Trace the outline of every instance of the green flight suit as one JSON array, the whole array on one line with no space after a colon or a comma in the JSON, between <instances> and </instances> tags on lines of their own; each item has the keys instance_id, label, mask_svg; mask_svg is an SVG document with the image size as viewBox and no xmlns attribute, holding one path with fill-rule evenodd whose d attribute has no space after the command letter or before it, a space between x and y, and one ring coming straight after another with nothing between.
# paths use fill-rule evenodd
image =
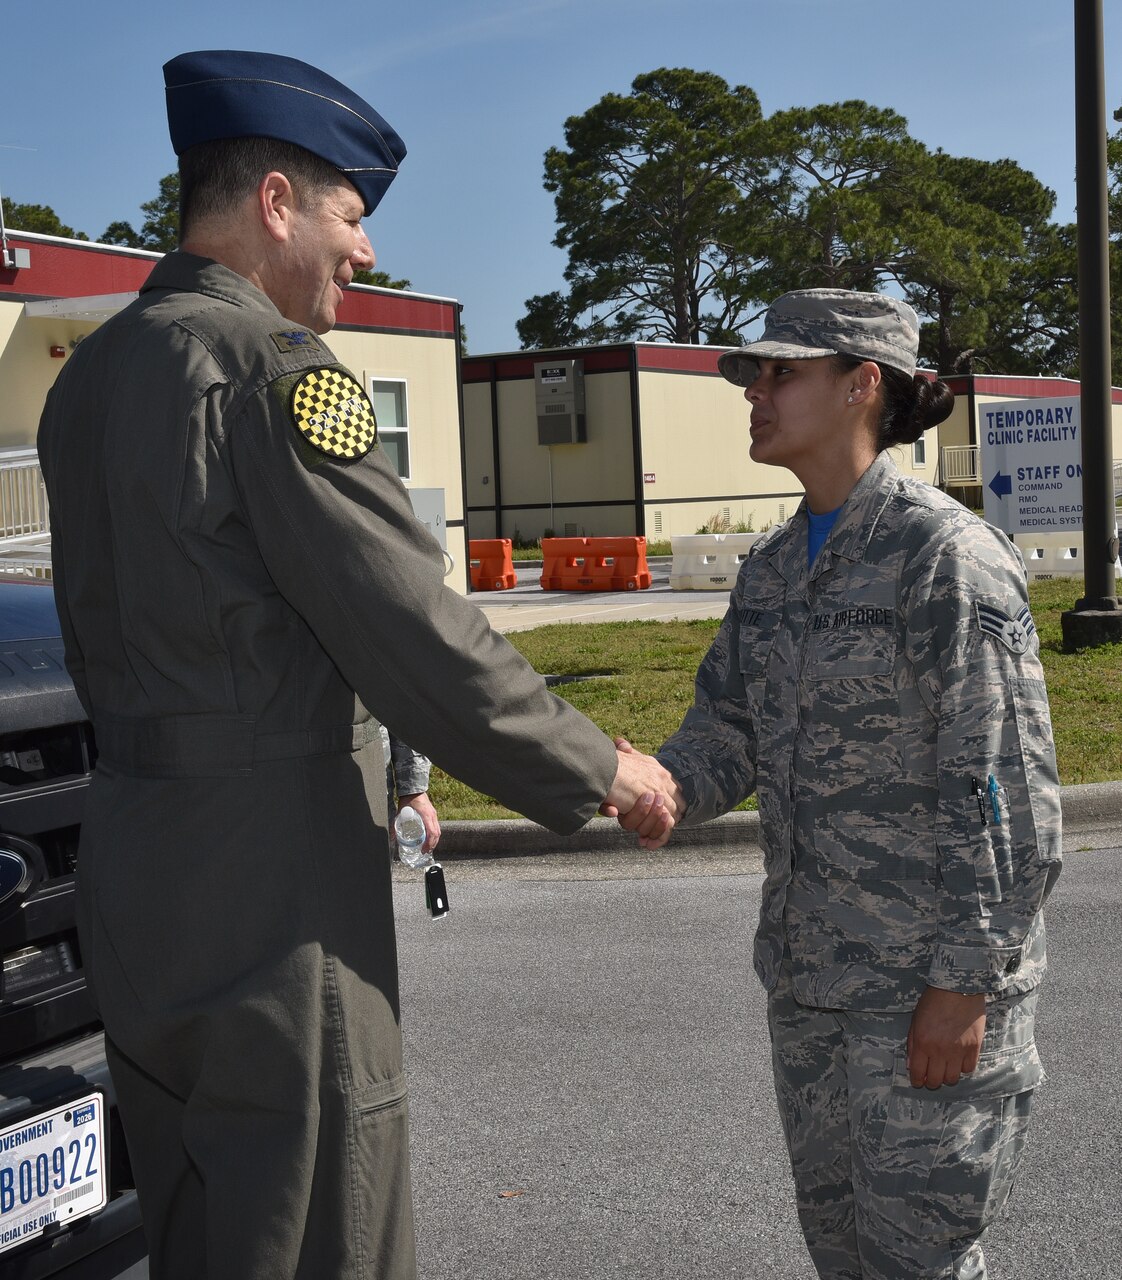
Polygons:
<instances>
[{"instance_id":1,"label":"green flight suit","mask_svg":"<svg viewBox=\"0 0 1122 1280\"><path fill-rule=\"evenodd\" d=\"M79 879L82 956L103 1018L148 1234L153 1280L411 1277L415 1271L382 747L369 711L452 774L558 832L578 830L606 795L617 767L611 741L546 687L475 606L444 586L441 550L413 517L406 491L371 436L372 413L363 390L316 335L283 318L266 296L233 271L178 252L158 263L138 300L81 343L50 393L38 442L52 510L56 590L71 674L93 724L100 754L82 832Z\"/></svg>"}]
</instances>

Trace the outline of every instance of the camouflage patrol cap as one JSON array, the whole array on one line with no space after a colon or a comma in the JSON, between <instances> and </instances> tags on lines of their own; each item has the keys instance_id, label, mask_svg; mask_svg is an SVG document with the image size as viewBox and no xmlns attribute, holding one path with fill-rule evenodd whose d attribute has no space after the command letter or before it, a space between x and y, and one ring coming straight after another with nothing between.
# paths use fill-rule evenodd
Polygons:
<instances>
[{"instance_id":1,"label":"camouflage patrol cap","mask_svg":"<svg viewBox=\"0 0 1122 1280\"><path fill-rule=\"evenodd\" d=\"M919 335L918 317L908 303L877 293L832 289L810 289L787 292L773 302L766 313L761 339L719 356L718 369L728 381L747 388L756 375L757 359L808 359L839 354L868 360L900 370L911 377L915 372Z\"/></svg>"}]
</instances>

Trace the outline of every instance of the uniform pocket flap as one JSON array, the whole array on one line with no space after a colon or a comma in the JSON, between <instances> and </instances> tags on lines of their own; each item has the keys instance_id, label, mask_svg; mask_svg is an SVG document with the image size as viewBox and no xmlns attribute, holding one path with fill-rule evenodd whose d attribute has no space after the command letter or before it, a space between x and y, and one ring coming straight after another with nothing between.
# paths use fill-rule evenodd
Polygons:
<instances>
[{"instance_id":1,"label":"uniform pocket flap","mask_svg":"<svg viewBox=\"0 0 1122 1280\"><path fill-rule=\"evenodd\" d=\"M357 1111L365 1113L391 1107L403 1100L407 1094L406 1080L403 1073L384 1080L368 1082L364 1085L355 1087L352 1094L353 1103Z\"/></svg>"},{"instance_id":2,"label":"uniform pocket flap","mask_svg":"<svg viewBox=\"0 0 1122 1280\"><path fill-rule=\"evenodd\" d=\"M914 1089L908 1077L905 1050L898 1050L896 1057L894 1087L910 1090L940 1100L970 1100L1009 1097L1034 1089L1044 1082L1045 1076L1035 1043L981 1053L974 1072L962 1075L956 1085L942 1085L938 1090Z\"/></svg>"}]
</instances>

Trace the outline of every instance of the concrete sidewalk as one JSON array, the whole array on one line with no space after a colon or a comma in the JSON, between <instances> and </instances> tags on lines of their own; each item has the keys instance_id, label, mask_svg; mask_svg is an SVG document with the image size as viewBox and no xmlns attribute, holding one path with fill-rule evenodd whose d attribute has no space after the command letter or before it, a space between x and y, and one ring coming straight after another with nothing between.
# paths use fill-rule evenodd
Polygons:
<instances>
[{"instance_id":1,"label":"concrete sidewalk","mask_svg":"<svg viewBox=\"0 0 1122 1280\"><path fill-rule=\"evenodd\" d=\"M710 591L672 591L669 586L672 558L655 558L648 561L652 582L649 588L635 591L603 592L543 591L540 586L541 562L523 561L515 563L518 585L505 591L474 592L467 598L479 607L496 630L507 633L558 623L609 622L617 621L721 618L727 609L729 589Z\"/></svg>"}]
</instances>

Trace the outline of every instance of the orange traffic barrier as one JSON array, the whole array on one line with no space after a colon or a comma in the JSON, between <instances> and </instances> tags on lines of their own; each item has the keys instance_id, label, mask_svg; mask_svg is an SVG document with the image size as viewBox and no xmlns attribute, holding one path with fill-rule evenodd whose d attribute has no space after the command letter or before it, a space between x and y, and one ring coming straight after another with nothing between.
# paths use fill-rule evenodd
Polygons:
<instances>
[{"instance_id":1,"label":"orange traffic barrier","mask_svg":"<svg viewBox=\"0 0 1122 1280\"><path fill-rule=\"evenodd\" d=\"M540 584L544 590L611 591L645 589L652 583L646 557L646 541L644 537L574 538L542 539L543 567Z\"/></svg>"},{"instance_id":2,"label":"orange traffic barrier","mask_svg":"<svg viewBox=\"0 0 1122 1280\"><path fill-rule=\"evenodd\" d=\"M511 555L512 543L510 539L469 540L470 579L473 590L502 590L514 587L517 582Z\"/></svg>"}]
</instances>

